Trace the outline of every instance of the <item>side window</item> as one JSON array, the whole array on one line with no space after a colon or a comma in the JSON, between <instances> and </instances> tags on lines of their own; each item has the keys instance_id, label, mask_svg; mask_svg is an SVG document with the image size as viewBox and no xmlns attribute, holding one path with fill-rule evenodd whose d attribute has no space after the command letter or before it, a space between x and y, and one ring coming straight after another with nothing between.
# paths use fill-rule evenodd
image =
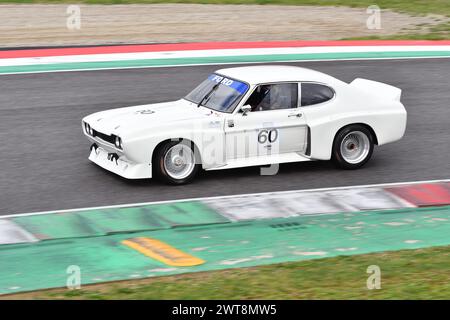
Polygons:
<instances>
[{"instance_id":1,"label":"side window","mask_svg":"<svg viewBox=\"0 0 450 320\"><path fill-rule=\"evenodd\" d=\"M311 83L301 83L301 106L307 106L322 103L327 101L333 98L334 94L333 90L327 86L321 84Z\"/></svg>"},{"instance_id":2,"label":"side window","mask_svg":"<svg viewBox=\"0 0 450 320\"><path fill-rule=\"evenodd\" d=\"M279 84L275 84L261 85L256 88L248 99L245 104L249 104L252 108L252 112L257 111L277 110L282 109L296 108L298 100L298 83L281 83Z\"/></svg>"}]
</instances>

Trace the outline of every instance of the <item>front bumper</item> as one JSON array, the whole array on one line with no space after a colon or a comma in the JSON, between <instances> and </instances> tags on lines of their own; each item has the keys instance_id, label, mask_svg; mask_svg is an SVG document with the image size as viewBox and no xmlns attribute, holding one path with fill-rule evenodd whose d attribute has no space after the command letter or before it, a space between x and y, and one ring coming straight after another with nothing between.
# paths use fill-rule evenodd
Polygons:
<instances>
[{"instance_id":1,"label":"front bumper","mask_svg":"<svg viewBox=\"0 0 450 320\"><path fill-rule=\"evenodd\" d=\"M152 177L152 169L150 164L145 164L135 163L131 162L123 156L112 157L108 157L109 152L101 147L92 148L89 156L89 160L90 160L98 165L103 168L118 175L128 179L143 179Z\"/></svg>"}]
</instances>

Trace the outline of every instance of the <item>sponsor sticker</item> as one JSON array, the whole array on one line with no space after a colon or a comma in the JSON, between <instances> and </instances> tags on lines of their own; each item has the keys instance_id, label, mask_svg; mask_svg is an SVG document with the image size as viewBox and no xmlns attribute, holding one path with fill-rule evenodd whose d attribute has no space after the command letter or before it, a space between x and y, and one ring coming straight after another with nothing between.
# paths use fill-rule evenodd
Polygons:
<instances>
[{"instance_id":1,"label":"sponsor sticker","mask_svg":"<svg viewBox=\"0 0 450 320\"><path fill-rule=\"evenodd\" d=\"M225 77L214 74L213 74L208 77L209 81L210 80L232 88L241 94L244 94L247 90L248 89L248 85L239 81L235 80L229 79Z\"/></svg>"}]
</instances>

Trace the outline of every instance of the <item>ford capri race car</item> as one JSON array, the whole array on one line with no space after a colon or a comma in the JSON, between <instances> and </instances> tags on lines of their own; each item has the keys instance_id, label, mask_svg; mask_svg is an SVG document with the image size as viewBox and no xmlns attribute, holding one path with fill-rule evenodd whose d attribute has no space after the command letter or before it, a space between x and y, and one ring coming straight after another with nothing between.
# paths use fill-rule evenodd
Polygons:
<instances>
[{"instance_id":1,"label":"ford capri race car","mask_svg":"<svg viewBox=\"0 0 450 320\"><path fill-rule=\"evenodd\" d=\"M383 83L357 78L349 84L323 73L299 67L281 66L252 66L222 69L210 75L192 91L180 100L169 102L121 108L91 114L82 120L83 132L92 143L89 159L101 167L128 179L150 178L155 176L170 184L182 184L191 181L200 169L214 170L316 160L331 160L339 167L345 169L358 169L370 159L375 145L381 145L401 139L405 132L407 117L406 110L400 101L401 89Z\"/></svg>"}]
</instances>

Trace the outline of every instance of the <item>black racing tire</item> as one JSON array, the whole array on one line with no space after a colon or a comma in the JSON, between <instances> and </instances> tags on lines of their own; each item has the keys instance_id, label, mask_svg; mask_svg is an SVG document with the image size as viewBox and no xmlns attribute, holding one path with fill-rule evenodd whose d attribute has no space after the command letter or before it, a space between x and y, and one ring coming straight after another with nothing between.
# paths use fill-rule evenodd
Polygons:
<instances>
[{"instance_id":1,"label":"black racing tire","mask_svg":"<svg viewBox=\"0 0 450 320\"><path fill-rule=\"evenodd\" d=\"M192 142L180 140L176 141L169 141L164 143L157 148L154 153L153 158L153 171L155 178L167 184L174 185L179 185L186 184L192 181L198 173L201 167L199 157L195 151L195 148ZM183 148L183 152L189 150L192 152L194 159L194 163L190 162L189 163L189 167L192 163L192 169L187 170L185 174L181 174L178 176L172 172L171 174L171 166L167 164L166 157L169 157L168 153L173 151L175 146L179 146L175 148ZM175 168L175 163L171 162L172 167Z\"/></svg>"},{"instance_id":2,"label":"black racing tire","mask_svg":"<svg viewBox=\"0 0 450 320\"><path fill-rule=\"evenodd\" d=\"M343 128L336 134L333 144L332 155L332 160L337 167L342 169L351 170L360 168L369 161L372 155L374 147L374 138L372 132L365 126L356 124L354 125L350 125Z\"/></svg>"}]
</instances>

